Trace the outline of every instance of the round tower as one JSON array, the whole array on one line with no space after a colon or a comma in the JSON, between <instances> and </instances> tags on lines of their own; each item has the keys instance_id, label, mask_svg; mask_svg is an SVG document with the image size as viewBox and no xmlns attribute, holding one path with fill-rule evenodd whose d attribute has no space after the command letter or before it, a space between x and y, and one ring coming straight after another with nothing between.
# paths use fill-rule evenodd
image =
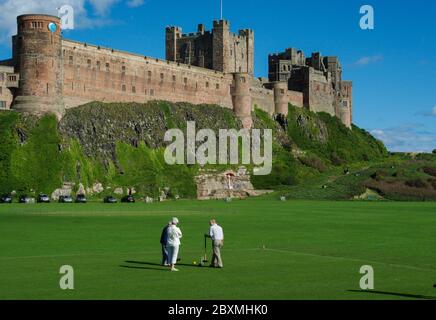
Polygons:
<instances>
[{"instance_id":1,"label":"round tower","mask_svg":"<svg viewBox=\"0 0 436 320\"><path fill-rule=\"evenodd\" d=\"M233 90L232 94L233 108L235 114L242 122L244 128L250 129L253 123L251 115L252 107L252 100L250 92L250 78L248 73L236 73L232 76L234 77L233 84Z\"/></svg>"},{"instance_id":2,"label":"round tower","mask_svg":"<svg viewBox=\"0 0 436 320\"><path fill-rule=\"evenodd\" d=\"M274 93L274 97L275 113L277 114L281 114L285 116L289 115L288 114L288 96L287 98L288 90L288 86L287 82L275 82L273 86Z\"/></svg>"},{"instance_id":3,"label":"round tower","mask_svg":"<svg viewBox=\"0 0 436 320\"><path fill-rule=\"evenodd\" d=\"M352 128L351 115L350 107L342 105L340 108L340 117L341 121L347 128L351 129Z\"/></svg>"},{"instance_id":4,"label":"round tower","mask_svg":"<svg viewBox=\"0 0 436 320\"><path fill-rule=\"evenodd\" d=\"M60 115L64 111L64 107L62 99L62 82L63 84L62 63L61 22L59 17L39 14L33 14L29 15L22 15L17 17L17 34L14 41L14 54L15 68L20 74L20 78L19 87L13 108L19 111L41 114L51 112Z\"/></svg>"}]
</instances>

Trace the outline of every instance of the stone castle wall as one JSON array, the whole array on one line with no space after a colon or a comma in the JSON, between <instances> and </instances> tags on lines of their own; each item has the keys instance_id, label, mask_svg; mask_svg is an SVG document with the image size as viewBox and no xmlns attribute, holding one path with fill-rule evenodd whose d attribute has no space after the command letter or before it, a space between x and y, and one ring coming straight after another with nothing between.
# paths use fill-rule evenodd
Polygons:
<instances>
[{"instance_id":1,"label":"stone castle wall","mask_svg":"<svg viewBox=\"0 0 436 320\"><path fill-rule=\"evenodd\" d=\"M0 66L0 110L6 110L10 109L13 99L13 94L11 86L17 87L12 82L16 82L18 81L17 77L14 73L14 68L7 66ZM14 79L15 76L15 81L10 81Z\"/></svg>"},{"instance_id":2,"label":"stone castle wall","mask_svg":"<svg viewBox=\"0 0 436 320\"><path fill-rule=\"evenodd\" d=\"M64 98L67 108L76 107L84 102L95 100L107 102L135 102L142 103L153 100L167 100L175 102L184 101L196 104L217 104L228 108L232 108L230 89L233 79L232 75L197 67L147 57L67 40L62 40L63 51L64 89Z\"/></svg>"},{"instance_id":3,"label":"stone castle wall","mask_svg":"<svg viewBox=\"0 0 436 320\"><path fill-rule=\"evenodd\" d=\"M323 111L335 115L334 92L329 78L325 78L324 74L312 68L303 68L299 75L295 77L296 84L288 87L286 81L267 82L253 77L254 55L254 33L251 29L240 30L238 35L231 33L229 21L215 21L212 33L204 30L204 26L200 24L198 34L181 35L181 28L171 27L166 29L166 56L171 60L162 60L145 56L69 40L62 39L59 18L45 15L24 15L17 18L18 32L13 38L13 65L19 79L13 92L14 98L12 106L15 110L36 113L54 112L61 117L65 108L73 108L91 101L116 102L132 102L143 103L154 100L166 100L174 102L187 102L195 104L216 104L226 108L231 108L242 121L245 127L251 127L251 112L255 106L271 114L278 113L287 115L287 104L291 103L298 107L308 107L314 111ZM194 61L188 60L188 64L181 62L178 44L180 39L194 44L197 48L183 57L195 57ZM351 106L351 82L344 85L342 89ZM205 49L206 61L204 55L198 55L200 47ZM339 117L342 119L351 118L343 111ZM206 67L212 62L212 69Z\"/></svg>"}]
</instances>

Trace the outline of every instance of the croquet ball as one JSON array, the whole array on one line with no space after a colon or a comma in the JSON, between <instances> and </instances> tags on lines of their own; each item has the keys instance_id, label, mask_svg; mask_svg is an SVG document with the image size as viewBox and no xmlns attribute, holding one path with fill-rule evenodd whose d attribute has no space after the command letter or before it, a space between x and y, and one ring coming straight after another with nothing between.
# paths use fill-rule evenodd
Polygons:
<instances>
[{"instance_id":1,"label":"croquet ball","mask_svg":"<svg viewBox=\"0 0 436 320\"><path fill-rule=\"evenodd\" d=\"M197 262L195 261L193 261L193 265L197 265Z\"/></svg>"}]
</instances>

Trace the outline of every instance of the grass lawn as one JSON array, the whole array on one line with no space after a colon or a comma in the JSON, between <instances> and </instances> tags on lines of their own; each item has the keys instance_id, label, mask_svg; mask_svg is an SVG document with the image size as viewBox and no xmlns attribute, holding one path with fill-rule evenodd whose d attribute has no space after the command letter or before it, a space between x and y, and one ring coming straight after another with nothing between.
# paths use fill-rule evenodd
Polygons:
<instances>
[{"instance_id":1,"label":"grass lawn","mask_svg":"<svg viewBox=\"0 0 436 320\"><path fill-rule=\"evenodd\" d=\"M252 199L227 203L220 201L184 201L155 204L96 204L0 205L0 299L419 299L436 298L436 289L431 288L436 281L436 203L287 201ZM172 273L160 266L160 246L159 241L161 230L172 216L178 216L184 236L182 240L180 272ZM208 229L208 219L216 217L225 231L225 245L222 252L225 268L221 270L193 266L191 262L199 260L203 252L203 235ZM375 271L375 290L371 292L360 292L359 283L360 279L359 268L364 265L371 265ZM74 266L75 289L63 291L59 287L61 265Z\"/></svg>"}]
</instances>

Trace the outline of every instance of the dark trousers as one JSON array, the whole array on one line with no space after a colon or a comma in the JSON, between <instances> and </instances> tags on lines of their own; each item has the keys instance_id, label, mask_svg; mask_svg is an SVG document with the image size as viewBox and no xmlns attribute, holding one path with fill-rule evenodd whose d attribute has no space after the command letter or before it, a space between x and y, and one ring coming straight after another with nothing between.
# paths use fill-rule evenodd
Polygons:
<instances>
[{"instance_id":1,"label":"dark trousers","mask_svg":"<svg viewBox=\"0 0 436 320\"><path fill-rule=\"evenodd\" d=\"M162 265L169 264L168 257L168 253L167 246L165 245L161 245L162 247Z\"/></svg>"}]
</instances>

